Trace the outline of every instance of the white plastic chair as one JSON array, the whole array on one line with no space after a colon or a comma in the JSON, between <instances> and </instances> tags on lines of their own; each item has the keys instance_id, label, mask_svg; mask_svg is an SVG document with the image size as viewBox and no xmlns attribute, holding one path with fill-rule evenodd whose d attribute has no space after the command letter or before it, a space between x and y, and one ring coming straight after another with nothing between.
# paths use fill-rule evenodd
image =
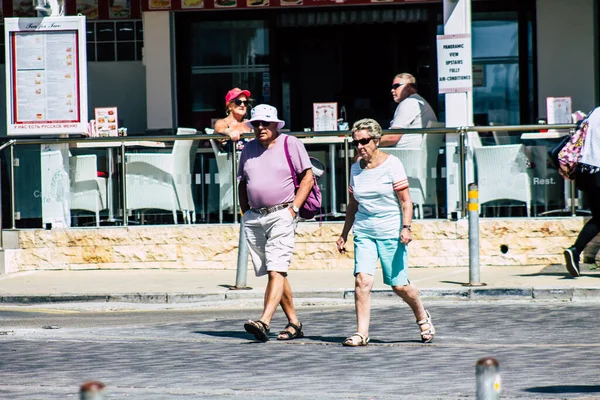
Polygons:
<instances>
[{"instance_id":1,"label":"white plastic chair","mask_svg":"<svg viewBox=\"0 0 600 400\"><path fill-rule=\"evenodd\" d=\"M219 202L218 206L219 218L219 223L223 223L223 214L224 210L232 210L234 205L234 198L233 200L234 189L232 179L232 173L233 167L231 158L229 153L220 150L216 140L209 140L215 156L218 172L217 178L219 187ZM205 128L206 134L214 134L214 129L209 128Z\"/></svg>"},{"instance_id":2,"label":"white plastic chair","mask_svg":"<svg viewBox=\"0 0 600 400\"><path fill-rule=\"evenodd\" d=\"M182 212L185 223L191 223L196 219L195 208L192 193L192 174L198 143L192 140L176 140L171 153L125 153L126 167L127 210L139 210L152 209L171 210L174 222L177 223L177 211ZM188 128L178 128L177 135L196 134L196 129Z\"/></svg>"},{"instance_id":3,"label":"white plastic chair","mask_svg":"<svg viewBox=\"0 0 600 400\"><path fill-rule=\"evenodd\" d=\"M434 214L438 218L437 177L437 162L440 146L443 144L444 134L426 134L423 135L423 140L420 148L410 149L400 149L392 147L380 149L399 158L405 169L409 182L409 190L413 204L418 205L418 218L422 219L424 215L424 204L433 205L435 209ZM443 123L430 123L427 127L443 127Z\"/></svg>"},{"instance_id":4,"label":"white plastic chair","mask_svg":"<svg viewBox=\"0 0 600 400\"><path fill-rule=\"evenodd\" d=\"M474 147L474 154L479 194L479 201L481 205L491 201L502 200L513 200L525 203L528 217L531 213L532 196L531 191L531 178L529 174L525 146L521 144L511 145Z\"/></svg>"},{"instance_id":5,"label":"white plastic chair","mask_svg":"<svg viewBox=\"0 0 600 400\"><path fill-rule=\"evenodd\" d=\"M99 212L107 208L107 178L97 176L97 159L96 155L80 155L69 157L70 171L71 193L70 210L81 210L95 212L96 226L100 226L100 219Z\"/></svg>"}]
</instances>

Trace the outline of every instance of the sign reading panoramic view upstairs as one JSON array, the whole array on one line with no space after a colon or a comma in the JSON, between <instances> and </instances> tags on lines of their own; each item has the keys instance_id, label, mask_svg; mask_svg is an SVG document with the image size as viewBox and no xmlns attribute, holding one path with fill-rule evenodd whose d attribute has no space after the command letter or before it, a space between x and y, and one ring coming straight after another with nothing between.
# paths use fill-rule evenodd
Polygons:
<instances>
[{"instance_id":1,"label":"sign reading panoramic view upstairs","mask_svg":"<svg viewBox=\"0 0 600 400\"><path fill-rule=\"evenodd\" d=\"M437 35L438 82L439 94L451 93L471 92L473 85L472 57L471 38L471 34L457 34L453 35Z\"/></svg>"},{"instance_id":2,"label":"sign reading panoramic view upstairs","mask_svg":"<svg viewBox=\"0 0 600 400\"><path fill-rule=\"evenodd\" d=\"M7 135L24 135L83 133L87 132L87 82L85 28L85 17L81 16L30 18L7 18L5 22L6 54L7 122Z\"/></svg>"}]
</instances>

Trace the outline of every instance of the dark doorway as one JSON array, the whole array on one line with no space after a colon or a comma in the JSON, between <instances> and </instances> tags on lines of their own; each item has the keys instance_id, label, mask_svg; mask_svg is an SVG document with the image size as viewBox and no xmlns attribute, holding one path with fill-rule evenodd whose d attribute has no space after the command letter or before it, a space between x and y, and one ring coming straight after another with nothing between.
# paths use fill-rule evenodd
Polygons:
<instances>
[{"instance_id":1,"label":"dark doorway","mask_svg":"<svg viewBox=\"0 0 600 400\"><path fill-rule=\"evenodd\" d=\"M289 109L290 130L297 131L312 126L312 102L338 102L338 109L345 107L350 124L358 119L367 117L376 119L384 129L388 128L395 106L391 97L390 88L394 75L403 72L408 72L416 76L420 93L430 101L436 101L430 95L431 67L435 62L435 49L431 48L432 39L435 35L428 22L398 23L382 23L282 28L277 29L274 33L282 85L282 102L285 109Z\"/></svg>"}]
</instances>

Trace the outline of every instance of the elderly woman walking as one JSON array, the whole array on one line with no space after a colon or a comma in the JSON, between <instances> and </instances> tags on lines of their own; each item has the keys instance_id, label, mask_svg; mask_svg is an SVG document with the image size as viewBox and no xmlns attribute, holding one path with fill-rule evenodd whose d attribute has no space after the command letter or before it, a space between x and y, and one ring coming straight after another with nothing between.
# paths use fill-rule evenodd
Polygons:
<instances>
[{"instance_id":1,"label":"elderly woman walking","mask_svg":"<svg viewBox=\"0 0 600 400\"><path fill-rule=\"evenodd\" d=\"M369 342L369 334L371 295L377 259L381 262L384 283L391 286L395 293L407 303L414 313L420 332L422 342L429 343L434 339L435 330L428 312L424 307L419 297L418 290L409 282L407 272L408 265L407 246L412 240L411 227L413 208L408 186L408 179L403 166L398 158L380 151L378 147L381 136L381 127L374 119L363 119L356 122L352 128L353 142L358 151L359 161L352 165L349 189L350 195L343 231L336 243L339 252L344 254L348 233L352 227L354 238L355 268L355 303L358 327L357 331L343 342L344 346L366 346Z\"/></svg>"}]
</instances>

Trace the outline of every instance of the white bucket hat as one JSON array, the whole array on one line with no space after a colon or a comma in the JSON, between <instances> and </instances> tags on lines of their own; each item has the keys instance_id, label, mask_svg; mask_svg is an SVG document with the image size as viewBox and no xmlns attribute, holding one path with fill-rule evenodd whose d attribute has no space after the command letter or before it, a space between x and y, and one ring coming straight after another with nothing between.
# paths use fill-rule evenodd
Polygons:
<instances>
[{"instance_id":1,"label":"white bucket hat","mask_svg":"<svg viewBox=\"0 0 600 400\"><path fill-rule=\"evenodd\" d=\"M253 128L252 123L254 121L277 122L278 124L277 129L278 131L285 126L285 122L278 119L278 113L276 108L270 105L265 104L261 104L251 109L251 120L246 121L246 125L251 128Z\"/></svg>"}]
</instances>

